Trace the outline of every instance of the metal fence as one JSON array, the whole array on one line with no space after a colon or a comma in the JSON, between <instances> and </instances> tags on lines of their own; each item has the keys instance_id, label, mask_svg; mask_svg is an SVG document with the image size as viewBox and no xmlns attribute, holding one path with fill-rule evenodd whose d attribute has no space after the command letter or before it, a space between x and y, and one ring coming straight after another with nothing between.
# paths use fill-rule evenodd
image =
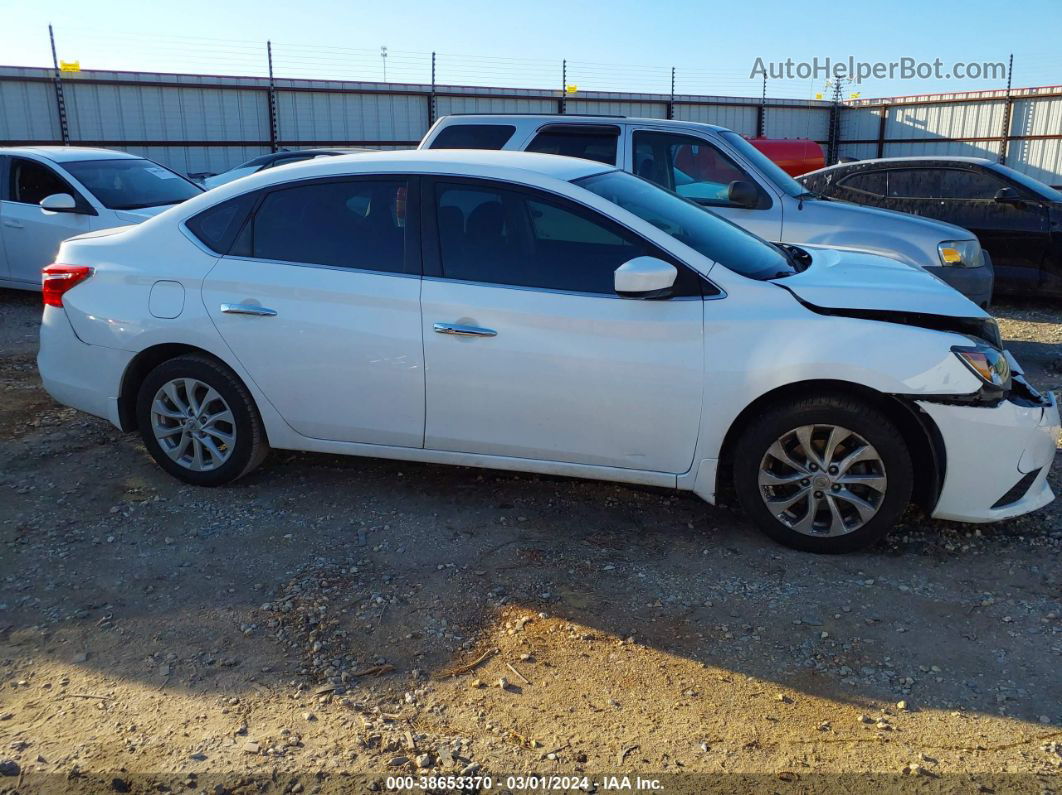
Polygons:
<instances>
[{"instance_id":1,"label":"metal fence","mask_svg":"<svg viewBox=\"0 0 1062 795\"><path fill-rule=\"evenodd\" d=\"M844 156L860 158L918 154L992 157L1050 184L1062 184L1062 87L1014 89L882 99L820 100L766 94L809 93L808 86L761 83L711 70L650 67L449 55L303 47L250 42L228 42L220 49L197 39L180 43L182 57L231 74L89 70L63 71L53 46L53 68L0 66L0 144L67 144L118 148L145 156L187 173L222 171L252 157L276 149L321 146L413 147L438 116L473 112L603 114L694 120L722 125L749 136L812 139L827 148L829 161ZM424 82L393 82L343 78L389 68L393 77L421 78ZM694 93L692 88L706 84L759 96L731 96ZM554 88L506 88L498 83L508 77ZM122 46L140 58L131 40L113 41L101 35L99 46ZM142 53L150 64L167 50L156 42ZM617 83L635 89L659 85L659 91L610 91ZM480 81L494 85L468 86L452 80Z\"/></svg>"}]
</instances>

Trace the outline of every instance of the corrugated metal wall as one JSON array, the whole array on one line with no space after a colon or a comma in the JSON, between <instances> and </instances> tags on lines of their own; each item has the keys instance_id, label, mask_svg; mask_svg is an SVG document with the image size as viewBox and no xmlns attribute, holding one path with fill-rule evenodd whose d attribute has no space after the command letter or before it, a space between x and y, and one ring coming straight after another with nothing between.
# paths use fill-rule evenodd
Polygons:
<instances>
[{"instance_id":1,"label":"corrugated metal wall","mask_svg":"<svg viewBox=\"0 0 1062 795\"><path fill-rule=\"evenodd\" d=\"M1009 99L1005 91L987 91L975 93L862 100L850 104L841 110L839 155L861 158L924 155L948 155L983 157L996 160L1005 147L1007 165L1049 184L1062 184L1062 91L1057 87L1015 89ZM1009 122L1005 122L1008 102L1010 106ZM879 125L883 114L885 126ZM1004 123L1008 134L1004 140Z\"/></svg>"},{"instance_id":2,"label":"corrugated metal wall","mask_svg":"<svg viewBox=\"0 0 1062 795\"><path fill-rule=\"evenodd\" d=\"M128 150L146 156L186 173L222 171L272 148L269 81L263 78L89 71L63 76L70 141ZM385 148L414 146L430 125L433 87L426 85L278 79L275 85L277 146L292 148L320 145L359 145ZM837 155L861 158L918 154L956 154L997 158L1002 144L1007 95L991 92L855 101L839 109ZM673 118L722 125L749 136L757 135L761 123L768 138L807 138L826 144L830 135L831 103L812 100L782 100L745 98L582 91L563 100L566 112L666 118L670 109ZM1062 184L1062 93L1057 89L1017 89L1011 96L1007 164L1051 184ZM0 143L61 143L61 133L51 69L0 67ZM557 113L562 98L558 92L524 89L435 86L435 115L482 112L523 113Z\"/></svg>"}]
</instances>

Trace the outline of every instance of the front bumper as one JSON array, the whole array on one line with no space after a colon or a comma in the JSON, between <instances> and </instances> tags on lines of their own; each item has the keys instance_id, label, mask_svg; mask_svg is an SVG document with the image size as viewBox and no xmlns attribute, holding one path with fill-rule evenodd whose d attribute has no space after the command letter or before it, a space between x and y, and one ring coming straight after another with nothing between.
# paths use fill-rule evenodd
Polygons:
<instances>
[{"instance_id":1,"label":"front bumper","mask_svg":"<svg viewBox=\"0 0 1062 795\"><path fill-rule=\"evenodd\" d=\"M1055 498L1047 480L1055 456L1060 427L1058 407L1053 395L1047 394L1045 406L1025 406L1006 400L991 408L918 401L918 405L934 420L942 436L946 454L946 472L940 496L932 514L934 518L977 523L992 522L1024 514L1049 504ZM1030 483L1014 495L1014 487L1036 471Z\"/></svg>"},{"instance_id":2,"label":"front bumper","mask_svg":"<svg viewBox=\"0 0 1062 795\"><path fill-rule=\"evenodd\" d=\"M932 266L925 267L925 270L937 277L964 295L980 307L987 307L991 302L994 284L994 269L986 251L985 253L985 265L971 268Z\"/></svg>"},{"instance_id":3,"label":"front bumper","mask_svg":"<svg viewBox=\"0 0 1062 795\"><path fill-rule=\"evenodd\" d=\"M57 402L105 419L120 428L118 401L122 378L135 353L84 343L76 336L63 308L45 306L40 333L40 348L37 360L38 369L45 389Z\"/></svg>"}]
</instances>

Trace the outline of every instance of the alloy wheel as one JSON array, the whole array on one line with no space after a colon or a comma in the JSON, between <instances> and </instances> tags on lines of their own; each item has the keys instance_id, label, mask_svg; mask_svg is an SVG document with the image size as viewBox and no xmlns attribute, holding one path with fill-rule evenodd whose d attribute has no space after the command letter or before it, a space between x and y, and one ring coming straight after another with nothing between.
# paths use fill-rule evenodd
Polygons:
<instances>
[{"instance_id":1,"label":"alloy wheel","mask_svg":"<svg viewBox=\"0 0 1062 795\"><path fill-rule=\"evenodd\" d=\"M784 525L802 534L818 537L840 536L859 530L877 514L885 497L887 480L884 463L878 451L860 435L840 426L824 424L802 426L786 432L770 446L761 460L758 477L760 495L771 514Z\"/></svg>"},{"instance_id":2,"label":"alloy wheel","mask_svg":"<svg viewBox=\"0 0 1062 795\"><path fill-rule=\"evenodd\" d=\"M214 388L196 378L177 378L166 383L156 392L150 407L151 428L155 439L165 454L179 465L192 471L207 471L217 469L232 456L236 439L235 421L230 407Z\"/></svg>"}]
</instances>

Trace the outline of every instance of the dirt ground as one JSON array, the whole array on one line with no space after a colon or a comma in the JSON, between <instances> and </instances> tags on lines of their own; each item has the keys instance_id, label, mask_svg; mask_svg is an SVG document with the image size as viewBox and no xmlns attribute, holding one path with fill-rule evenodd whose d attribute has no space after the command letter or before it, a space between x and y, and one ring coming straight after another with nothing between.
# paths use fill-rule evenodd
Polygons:
<instances>
[{"instance_id":1,"label":"dirt ground","mask_svg":"<svg viewBox=\"0 0 1062 795\"><path fill-rule=\"evenodd\" d=\"M861 554L829 558L789 551L762 537L735 511L707 506L691 495L621 485L387 461L275 452L261 470L230 488L206 490L181 485L152 464L138 438L56 404L41 390L35 368L39 295L0 292L0 792L242 792L394 791L405 775L440 791L490 782L490 791L610 791L623 786L609 775L639 776L665 792L793 792L889 789L959 792L1055 792L1062 769L1062 505L1010 522L978 528L909 517L887 543ZM1039 387L1062 389L1062 304L998 305L1004 335ZM1057 492L1062 485L1062 455L1051 474ZM466 776L470 781L420 781L442 775ZM575 776L541 782L510 776Z\"/></svg>"}]
</instances>

